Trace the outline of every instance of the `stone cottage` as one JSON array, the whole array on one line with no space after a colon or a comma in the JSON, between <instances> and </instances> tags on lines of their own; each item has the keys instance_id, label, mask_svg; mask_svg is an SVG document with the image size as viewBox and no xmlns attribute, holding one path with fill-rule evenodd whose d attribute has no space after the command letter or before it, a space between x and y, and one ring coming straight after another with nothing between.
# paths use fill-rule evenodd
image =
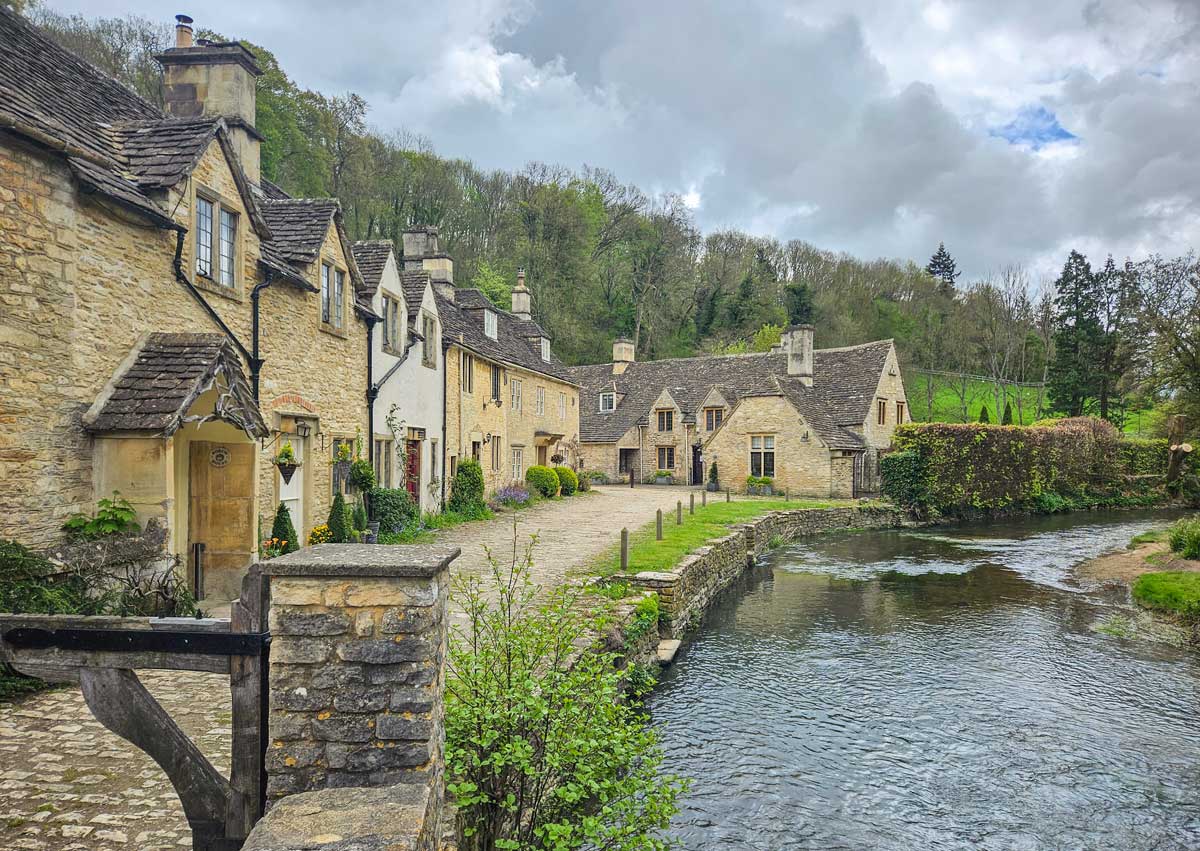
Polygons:
<instances>
[{"instance_id":1,"label":"stone cottage","mask_svg":"<svg viewBox=\"0 0 1200 851\"><path fill-rule=\"evenodd\" d=\"M409 261L415 268L403 268L391 239L354 243L354 256L371 296L372 311L382 319L373 332L371 370L373 459L378 483L384 487L406 487L423 511L440 510L444 434L445 359L441 357L440 324L431 275L420 261ZM424 246L428 229L408 231L403 240L410 246L409 254L418 253L415 246Z\"/></svg>"},{"instance_id":2,"label":"stone cottage","mask_svg":"<svg viewBox=\"0 0 1200 851\"><path fill-rule=\"evenodd\" d=\"M653 479L662 470L680 485L705 483L710 463L717 463L720 487L744 491L749 476L772 478L775 488L814 497L853 497L878 491L878 452L889 447L894 427L908 418L905 392L894 342L886 340L846 348L813 350L813 327L804 325L787 328L778 347L769 353L700 357L637 363L632 342L618 339L613 346L613 363L574 367L570 375L580 384L582 456L584 465L615 478Z\"/></svg>"},{"instance_id":3,"label":"stone cottage","mask_svg":"<svg viewBox=\"0 0 1200 851\"><path fill-rule=\"evenodd\" d=\"M55 544L69 515L93 511L98 499L118 492L134 504L143 523L153 518L167 525L169 545L199 597L230 599L256 550L261 521L267 523L280 499L289 505L300 536L324 519L336 481L330 461L339 448L368 433L367 330L375 319L334 200L294 200L261 178L255 116L255 79L260 72L251 53L237 43L193 43L190 20L180 17L176 46L159 56L164 69L166 114L64 49L14 13L0 7L0 423L0 536L43 547ZM285 483L271 459L289 442L302 466Z\"/></svg>"},{"instance_id":4,"label":"stone cottage","mask_svg":"<svg viewBox=\"0 0 1200 851\"><path fill-rule=\"evenodd\" d=\"M530 293L520 272L512 297L512 312L501 310L479 290L453 287L453 262L438 250L436 229L429 228L421 234L405 233L404 260L406 269L419 263L432 274L440 322L446 380L445 429L446 472L452 479L460 459L470 457L480 461L488 493L507 484L522 482L529 465L553 465L558 455L567 466L577 465L580 409L577 385L553 351L550 336L532 318Z\"/></svg>"}]
</instances>

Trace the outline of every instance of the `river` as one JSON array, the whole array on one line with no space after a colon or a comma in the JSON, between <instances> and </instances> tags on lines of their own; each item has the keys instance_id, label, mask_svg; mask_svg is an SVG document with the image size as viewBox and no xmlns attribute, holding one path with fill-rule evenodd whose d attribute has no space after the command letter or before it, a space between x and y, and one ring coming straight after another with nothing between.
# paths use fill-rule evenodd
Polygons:
<instances>
[{"instance_id":1,"label":"river","mask_svg":"<svg viewBox=\"0 0 1200 851\"><path fill-rule=\"evenodd\" d=\"M668 770L693 779L670 832L686 849L1121 849L1200 849L1200 654L1163 645L1113 638L1092 628L1112 604L1111 595L1076 588L1069 575L1073 564L1124 545L1133 534L1165 524L1163 515L1120 513L1035 518L971 527L864 533L816 539L777 550L716 603L647 703L661 731Z\"/></svg>"}]
</instances>

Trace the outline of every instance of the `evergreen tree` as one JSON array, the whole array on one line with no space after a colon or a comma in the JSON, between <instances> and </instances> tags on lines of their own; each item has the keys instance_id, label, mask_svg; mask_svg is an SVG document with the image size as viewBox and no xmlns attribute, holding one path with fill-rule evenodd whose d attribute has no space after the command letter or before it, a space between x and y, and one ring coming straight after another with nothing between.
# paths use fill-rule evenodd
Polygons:
<instances>
[{"instance_id":1,"label":"evergreen tree","mask_svg":"<svg viewBox=\"0 0 1200 851\"><path fill-rule=\"evenodd\" d=\"M349 543L352 539L347 509L343 495L339 490L334 496L327 522L332 543Z\"/></svg>"},{"instance_id":2,"label":"evergreen tree","mask_svg":"<svg viewBox=\"0 0 1200 851\"><path fill-rule=\"evenodd\" d=\"M785 286L785 300L789 325L812 324L814 311L812 293L807 283L800 281L794 281Z\"/></svg>"},{"instance_id":3,"label":"evergreen tree","mask_svg":"<svg viewBox=\"0 0 1200 851\"><path fill-rule=\"evenodd\" d=\"M939 247L926 266L926 272L931 276L941 282L938 290L945 295L953 296L956 279L962 274L956 268L956 262L945 247L944 242L939 242Z\"/></svg>"},{"instance_id":4,"label":"evergreen tree","mask_svg":"<svg viewBox=\"0 0 1200 851\"><path fill-rule=\"evenodd\" d=\"M1099 362L1103 359L1104 335L1099 319L1100 299L1098 280L1085 256L1072 250L1055 285L1054 339L1055 353L1048 370L1048 394L1054 409L1073 417L1083 415L1089 401L1099 396L1102 382Z\"/></svg>"},{"instance_id":5,"label":"evergreen tree","mask_svg":"<svg viewBox=\"0 0 1200 851\"><path fill-rule=\"evenodd\" d=\"M286 542L281 548L283 553L291 553L299 549L298 537L288 509L284 503L280 501L274 518L271 536L277 540Z\"/></svg>"},{"instance_id":6,"label":"evergreen tree","mask_svg":"<svg viewBox=\"0 0 1200 851\"><path fill-rule=\"evenodd\" d=\"M1133 366L1138 336L1136 327L1137 273L1131 261L1127 260L1124 268L1118 268L1110 254L1103 269L1095 275L1097 306L1097 348L1094 365L1097 374L1099 413L1103 419L1119 419L1116 413L1123 409L1121 396L1123 380Z\"/></svg>"},{"instance_id":7,"label":"evergreen tree","mask_svg":"<svg viewBox=\"0 0 1200 851\"><path fill-rule=\"evenodd\" d=\"M1011 402L1006 400L1003 413L1002 421L1002 425L1014 425L1014 417Z\"/></svg>"},{"instance_id":8,"label":"evergreen tree","mask_svg":"<svg viewBox=\"0 0 1200 851\"><path fill-rule=\"evenodd\" d=\"M986 403L982 406L978 422L984 424L990 423L990 416L988 408Z\"/></svg>"}]
</instances>

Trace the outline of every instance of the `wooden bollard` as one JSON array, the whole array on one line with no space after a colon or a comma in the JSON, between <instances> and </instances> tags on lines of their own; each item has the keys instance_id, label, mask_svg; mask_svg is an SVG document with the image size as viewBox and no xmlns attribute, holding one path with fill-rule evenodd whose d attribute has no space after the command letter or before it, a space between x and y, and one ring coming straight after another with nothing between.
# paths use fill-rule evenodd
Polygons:
<instances>
[{"instance_id":1,"label":"wooden bollard","mask_svg":"<svg viewBox=\"0 0 1200 851\"><path fill-rule=\"evenodd\" d=\"M677 504L676 519L677 525L682 525L683 519L682 505L682 501L678 499Z\"/></svg>"},{"instance_id":2,"label":"wooden bollard","mask_svg":"<svg viewBox=\"0 0 1200 851\"><path fill-rule=\"evenodd\" d=\"M727 487L726 494L726 503L731 502L731 493L729 489Z\"/></svg>"},{"instance_id":3,"label":"wooden bollard","mask_svg":"<svg viewBox=\"0 0 1200 851\"><path fill-rule=\"evenodd\" d=\"M785 488L785 502L790 501L790 488Z\"/></svg>"},{"instance_id":4,"label":"wooden bollard","mask_svg":"<svg viewBox=\"0 0 1200 851\"><path fill-rule=\"evenodd\" d=\"M702 496L702 507L707 505L707 488L701 492Z\"/></svg>"},{"instance_id":5,"label":"wooden bollard","mask_svg":"<svg viewBox=\"0 0 1200 851\"><path fill-rule=\"evenodd\" d=\"M620 568L623 573L628 571L629 561L629 533L627 528L621 529L620 554Z\"/></svg>"},{"instance_id":6,"label":"wooden bollard","mask_svg":"<svg viewBox=\"0 0 1200 851\"><path fill-rule=\"evenodd\" d=\"M656 516L656 540L661 541L663 540L663 517L662 510L658 508Z\"/></svg>"},{"instance_id":7,"label":"wooden bollard","mask_svg":"<svg viewBox=\"0 0 1200 851\"><path fill-rule=\"evenodd\" d=\"M631 489L635 487L634 478L634 471L631 469L629 473L629 485Z\"/></svg>"},{"instance_id":8,"label":"wooden bollard","mask_svg":"<svg viewBox=\"0 0 1200 851\"><path fill-rule=\"evenodd\" d=\"M689 496L689 514L694 515L695 511L695 496L693 491Z\"/></svg>"}]
</instances>

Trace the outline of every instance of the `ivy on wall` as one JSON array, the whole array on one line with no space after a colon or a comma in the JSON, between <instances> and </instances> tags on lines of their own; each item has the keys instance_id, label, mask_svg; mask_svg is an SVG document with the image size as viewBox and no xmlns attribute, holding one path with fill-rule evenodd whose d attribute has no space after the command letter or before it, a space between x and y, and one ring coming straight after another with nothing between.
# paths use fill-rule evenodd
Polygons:
<instances>
[{"instance_id":1,"label":"ivy on wall","mask_svg":"<svg viewBox=\"0 0 1200 851\"><path fill-rule=\"evenodd\" d=\"M884 493L897 504L923 514L964 514L976 511L1027 510L1053 511L1082 507L1151 505L1168 500L1164 479L1168 457L1167 441L1125 439L1105 421L1083 417L1061 421L1052 427L1028 427L979 424L909 423L896 428L893 451L880 461ZM1188 478L1194 481L1197 465L1189 465Z\"/></svg>"}]
</instances>

